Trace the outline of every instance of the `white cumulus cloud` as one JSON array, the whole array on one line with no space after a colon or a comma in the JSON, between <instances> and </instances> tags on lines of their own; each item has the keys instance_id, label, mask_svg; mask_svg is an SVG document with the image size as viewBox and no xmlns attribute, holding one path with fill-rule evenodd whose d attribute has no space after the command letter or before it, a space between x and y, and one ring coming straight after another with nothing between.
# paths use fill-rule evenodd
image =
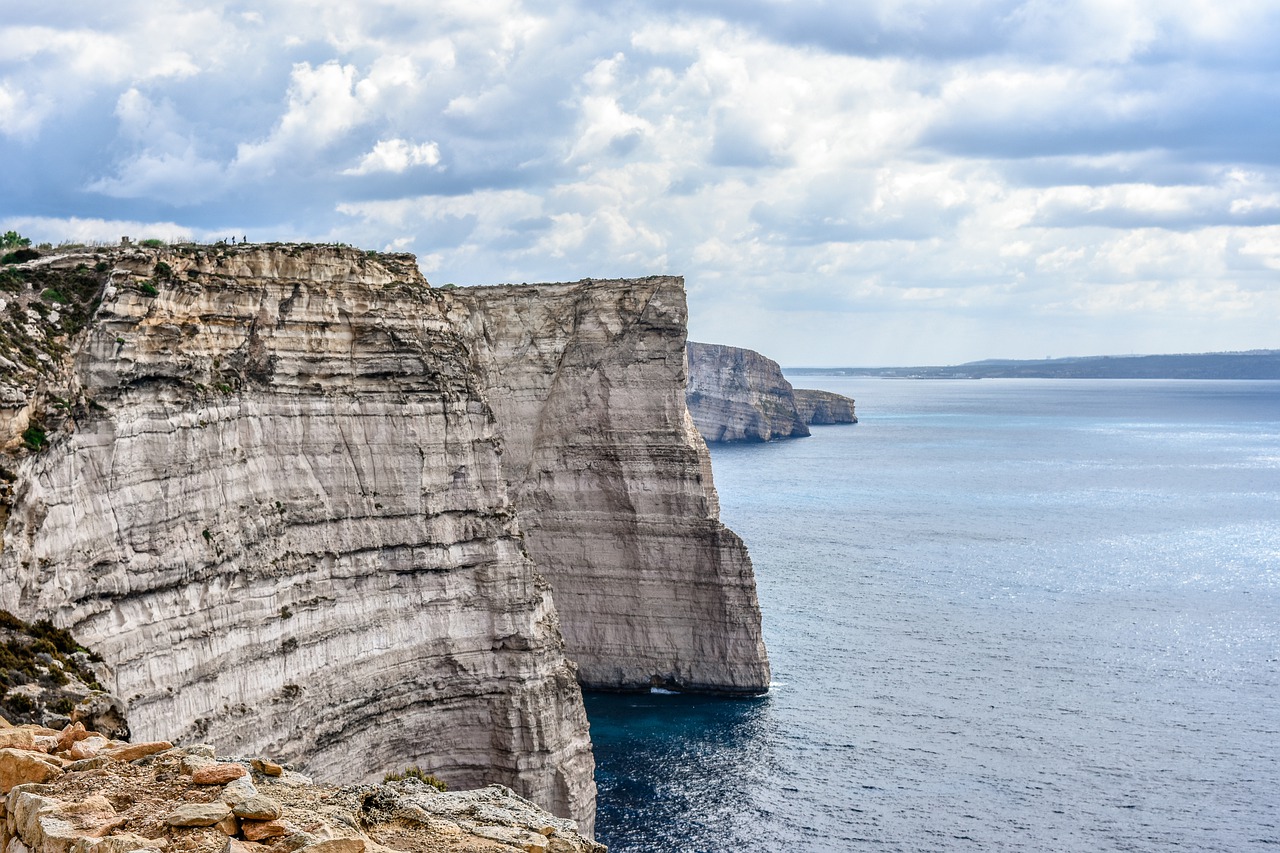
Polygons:
<instances>
[{"instance_id":1,"label":"white cumulus cloud","mask_svg":"<svg viewBox=\"0 0 1280 853\"><path fill-rule=\"evenodd\" d=\"M401 139L387 139L378 141L371 150L363 156L357 166L342 171L345 175L364 175L382 172L401 173L413 167L425 166L432 167L439 165L441 157L439 146L434 142L417 144Z\"/></svg>"}]
</instances>

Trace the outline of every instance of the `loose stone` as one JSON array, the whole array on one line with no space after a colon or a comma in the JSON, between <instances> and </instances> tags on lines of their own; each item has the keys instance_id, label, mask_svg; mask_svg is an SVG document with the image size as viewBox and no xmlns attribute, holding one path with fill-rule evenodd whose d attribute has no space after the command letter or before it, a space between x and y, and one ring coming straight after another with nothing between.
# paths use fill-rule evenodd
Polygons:
<instances>
[{"instance_id":1,"label":"loose stone","mask_svg":"<svg viewBox=\"0 0 1280 853\"><path fill-rule=\"evenodd\" d=\"M233 813L240 818L255 820L274 820L280 817L282 813L282 807L278 802L266 796L260 794L233 805Z\"/></svg>"},{"instance_id":2,"label":"loose stone","mask_svg":"<svg viewBox=\"0 0 1280 853\"><path fill-rule=\"evenodd\" d=\"M285 835L289 831L285 825L275 820L265 821L257 821L245 820L242 824L241 833L246 840L253 841L260 841L266 839Z\"/></svg>"},{"instance_id":3,"label":"loose stone","mask_svg":"<svg viewBox=\"0 0 1280 853\"><path fill-rule=\"evenodd\" d=\"M201 827L217 825L231 814L230 808L225 803L218 802L205 804L188 804L180 806L168 815L164 820L168 825L178 827Z\"/></svg>"},{"instance_id":4,"label":"loose stone","mask_svg":"<svg viewBox=\"0 0 1280 853\"><path fill-rule=\"evenodd\" d=\"M225 784L239 778L246 776L248 771L242 766L238 764L210 764L195 769L192 774L192 783L202 785Z\"/></svg>"},{"instance_id":5,"label":"loose stone","mask_svg":"<svg viewBox=\"0 0 1280 853\"><path fill-rule=\"evenodd\" d=\"M101 750L101 755L120 761L131 761L171 749L174 745L167 741L158 741L123 745Z\"/></svg>"}]
</instances>

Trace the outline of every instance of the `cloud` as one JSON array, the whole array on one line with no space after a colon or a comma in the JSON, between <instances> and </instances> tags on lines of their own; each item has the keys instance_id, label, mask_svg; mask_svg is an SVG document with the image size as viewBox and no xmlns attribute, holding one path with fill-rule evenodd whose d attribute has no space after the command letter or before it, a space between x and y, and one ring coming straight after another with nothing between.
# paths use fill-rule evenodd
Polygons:
<instances>
[{"instance_id":1,"label":"cloud","mask_svg":"<svg viewBox=\"0 0 1280 853\"><path fill-rule=\"evenodd\" d=\"M465 284L673 272L686 274L693 325L791 362L917 361L916 347L979 359L993 340L1066 354L1070 340L1120 345L1127 329L1148 348L1163 336L1177 348L1277 344L1259 316L1273 316L1280 202L1279 9L1266 1L1154 0L866 0L650 0L611 6L531 0L386 0L358 7L332 0L265 0L252 8L197 2L163 5L123 1L79 10L72 24L53 6L30 6L0 25L0 156L7 165L3 213L56 241L58 228L107 236L165 227L197 234L330 240L415 251L436 278ZM1186 318L1195 310L1212 320L1197 329Z\"/></svg>"},{"instance_id":2,"label":"cloud","mask_svg":"<svg viewBox=\"0 0 1280 853\"><path fill-rule=\"evenodd\" d=\"M424 166L436 166L440 161L439 145L433 142L415 144L402 139L378 140L370 152L364 155L358 165L342 172L347 175L364 175L381 172L402 173L411 167Z\"/></svg>"},{"instance_id":3,"label":"cloud","mask_svg":"<svg viewBox=\"0 0 1280 853\"><path fill-rule=\"evenodd\" d=\"M293 67L286 111L270 135L262 141L240 144L233 168L253 174L270 174L279 161L304 157L330 144L363 122L367 114L368 101L378 93L377 83L358 87L369 80L357 81L357 67L332 61L314 68L310 63L297 63Z\"/></svg>"}]
</instances>

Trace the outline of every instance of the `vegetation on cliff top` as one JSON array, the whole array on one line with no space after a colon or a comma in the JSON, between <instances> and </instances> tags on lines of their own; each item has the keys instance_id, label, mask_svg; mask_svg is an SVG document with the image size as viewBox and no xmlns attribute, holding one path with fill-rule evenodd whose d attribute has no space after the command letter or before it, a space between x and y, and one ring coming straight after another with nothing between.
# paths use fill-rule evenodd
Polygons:
<instances>
[{"instance_id":1,"label":"vegetation on cliff top","mask_svg":"<svg viewBox=\"0 0 1280 853\"><path fill-rule=\"evenodd\" d=\"M100 657L79 644L70 633L46 620L27 623L5 610L0 610L0 690L4 691L0 704L0 711L6 719L18 723L43 723L49 713L68 715L78 700L89 691L102 689L89 664L102 661Z\"/></svg>"}]
</instances>

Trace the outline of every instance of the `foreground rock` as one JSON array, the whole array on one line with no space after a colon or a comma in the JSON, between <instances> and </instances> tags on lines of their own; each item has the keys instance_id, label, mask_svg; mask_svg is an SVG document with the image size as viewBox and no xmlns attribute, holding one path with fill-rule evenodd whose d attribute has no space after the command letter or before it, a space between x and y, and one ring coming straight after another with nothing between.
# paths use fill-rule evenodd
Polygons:
<instances>
[{"instance_id":1,"label":"foreground rock","mask_svg":"<svg viewBox=\"0 0 1280 853\"><path fill-rule=\"evenodd\" d=\"M857 423L853 399L832 392L793 388L777 363L751 350L734 347L688 342L689 376L686 394L689 411L706 442L767 441L810 436L809 425Z\"/></svg>"},{"instance_id":2,"label":"foreground rock","mask_svg":"<svg viewBox=\"0 0 1280 853\"><path fill-rule=\"evenodd\" d=\"M14 853L126 853L149 850L193 853L374 853L391 850L472 853L520 850L550 853L603 853L604 848L581 835L573 821L557 818L502 786L446 794L414 778L384 784L340 787L315 784L306 777L285 770L277 777L249 771L246 761L216 761L211 747L173 748L168 744L133 762L105 756L121 745L115 742L92 760L71 761L66 751L0 750L0 849ZM230 784L199 784L193 777L197 771L231 767L240 772L215 774L236 777Z\"/></svg>"}]
</instances>

